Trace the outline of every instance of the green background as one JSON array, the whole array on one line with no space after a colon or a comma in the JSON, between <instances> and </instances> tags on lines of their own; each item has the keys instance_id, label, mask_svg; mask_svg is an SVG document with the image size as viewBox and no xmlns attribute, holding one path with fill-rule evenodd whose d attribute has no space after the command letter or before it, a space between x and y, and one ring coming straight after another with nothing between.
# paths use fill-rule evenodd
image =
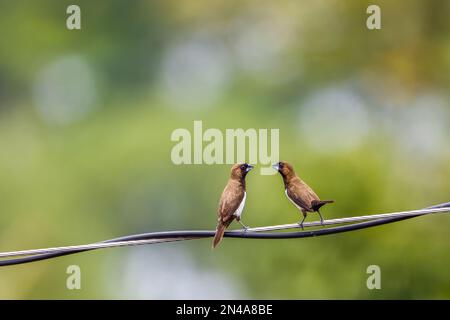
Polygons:
<instances>
[{"instance_id":1,"label":"green background","mask_svg":"<svg viewBox=\"0 0 450 320\"><path fill-rule=\"evenodd\" d=\"M335 199L335 204L324 207L323 214L328 218L416 209L450 200L449 132L450 42L450 1L168 1L0 1L0 251L87 243L123 235L149 231L215 228L218 199L228 177L230 165L174 165L170 159L172 131L178 128L192 129L194 120L202 120L204 128L280 128L280 157L292 163L301 177L324 199ZM0 299L53 299L264 298L311 299L450 298L450 216L443 214L355 232L316 238L277 241L225 239L217 250L212 251L210 239L134 248L109 249L0 269ZM297 210L285 197L280 176L262 176L257 169L249 174L244 221L251 226L292 223L301 219ZM366 29L367 5L378 4L381 8L382 30ZM82 30L66 30L67 5L80 5ZM66 289L67 266L78 265L81 269L81 290ZM367 290L368 265L380 265L382 290Z\"/></svg>"}]
</instances>

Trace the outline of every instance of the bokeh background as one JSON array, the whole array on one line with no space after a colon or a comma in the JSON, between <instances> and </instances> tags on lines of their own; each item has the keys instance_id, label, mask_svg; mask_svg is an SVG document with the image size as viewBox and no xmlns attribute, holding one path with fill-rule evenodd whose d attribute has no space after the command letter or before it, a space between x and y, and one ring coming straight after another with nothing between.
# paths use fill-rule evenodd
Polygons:
<instances>
[{"instance_id":1,"label":"bokeh background","mask_svg":"<svg viewBox=\"0 0 450 320\"><path fill-rule=\"evenodd\" d=\"M178 127L192 130L193 120L202 120L205 128L280 128L280 157L293 163L301 177L323 198L336 200L322 211L327 218L415 209L450 200L450 109L450 1L382 1L119 1L16 1L0 0L0 251L86 243L138 232L185 229L214 229L218 199L228 177L229 165L172 165L170 133ZM362 231L317 238L278 241L225 239L218 250L210 251L210 239L135 248L108 249L0 269L0 298L129 299L193 298L197 299L220 298L333 299L450 298L450 216L441 214ZM248 196L243 220L251 226L293 223L301 217L285 197L280 176L262 176L256 170L248 176ZM378 4L382 11L382 30L371 31L366 28L367 5ZM66 290L66 267L79 264L82 274L82 290ZM81 8L82 30L66 30L67 5L78 4ZM373 263L381 268L382 290L368 290L366 268Z\"/></svg>"}]
</instances>

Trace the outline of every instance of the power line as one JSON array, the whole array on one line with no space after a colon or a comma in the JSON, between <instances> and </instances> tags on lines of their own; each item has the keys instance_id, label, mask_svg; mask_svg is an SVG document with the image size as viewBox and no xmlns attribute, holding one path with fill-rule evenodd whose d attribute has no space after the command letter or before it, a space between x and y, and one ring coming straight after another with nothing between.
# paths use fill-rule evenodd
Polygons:
<instances>
[{"instance_id":1,"label":"power line","mask_svg":"<svg viewBox=\"0 0 450 320\"><path fill-rule=\"evenodd\" d=\"M163 239L128 240L109 242L105 242L81 245L68 246L49 248L6 252L0 253L0 258L31 255L64 251L84 250L126 246L131 246L145 244L185 240L188 238L167 238ZM449 211L450 208L439 208L427 209L380 214L350 217L333 219L324 221L323 225L332 225L388 218L399 217L404 217L415 216L434 213L441 213ZM293 224L288 224L251 228L247 229L247 232L253 232L272 231L294 229L300 227L298 223ZM304 227L316 227L322 224L318 220L317 221L304 223ZM232 230L228 232L242 233L242 230Z\"/></svg>"},{"instance_id":2,"label":"power line","mask_svg":"<svg viewBox=\"0 0 450 320\"><path fill-rule=\"evenodd\" d=\"M303 238L333 234L357 230L376 226L412 218L424 215L448 212L450 211L450 203L446 203L419 210L359 216L326 220L324 221L324 225L332 225L348 223L353 224L336 227L320 229L311 231L291 232L270 232L273 231L280 231L301 227L297 224L290 224L271 226L252 228L245 230L237 230L227 231L224 236L236 238L271 239ZM28 255L28 257L0 261L0 266L6 266L48 259L81 252L104 248L131 246L205 238L214 236L215 231L199 230L201 231L190 230L185 231L176 231L156 232L127 236L95 243L83 245L27 250L6 252L0 253L0 258L13 257ZM314 227L322 225L317 221L305 223L303 227Z\"/></svg>"}]
</instances>

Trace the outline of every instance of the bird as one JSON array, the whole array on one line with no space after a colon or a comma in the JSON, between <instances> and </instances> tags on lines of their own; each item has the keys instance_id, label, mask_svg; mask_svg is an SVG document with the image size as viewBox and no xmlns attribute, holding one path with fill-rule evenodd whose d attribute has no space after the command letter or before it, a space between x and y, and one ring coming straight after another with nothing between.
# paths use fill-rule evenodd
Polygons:
<instances>
[{"instance_id":1,"label":"bird","mask_svg":"<svg viewBox=\"0 0 450 320\"><path fill-rule=\"evenodd\" d=\"M303 224L307 216L307 212L318 212L322 226L324 225L324 220L319 210L323 205L334 202L334 200L321 200L313 190L302 180L297 176L291 164L282 161L274 164L272 167L279 172L283 179L285 189L285 193L288 198L303 214L303 218L299 224L303 230Z\"/></svg>"},{"instance_id":2,"label":"bird","mask_svg":"<svg viewBox=\"0 0 450 320\"><path fill-rule=\"evenodd\" d=\"M253 169L253 165L245 163L239 163L232 166L229 180L223 191L219 202L218 213L218 222L212 246L215 249L222 239L226 229L233 221L235 218L243 227L245 231L249 228L240 220L246 199L246 183L245 179L248 172Z\"/></svg>"}]
</instances>

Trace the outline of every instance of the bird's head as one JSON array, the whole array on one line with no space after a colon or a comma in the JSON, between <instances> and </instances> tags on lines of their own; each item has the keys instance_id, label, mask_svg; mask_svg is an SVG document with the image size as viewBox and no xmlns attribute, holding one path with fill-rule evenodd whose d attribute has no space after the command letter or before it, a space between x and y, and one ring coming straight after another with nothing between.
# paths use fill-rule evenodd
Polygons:
<instances>
[{"instance_id":1,"label":"bird's head","mask_svg":"<svg viewBox=\"0 0 450 320\"><path fill-rule=\"evenodd\" d=\"M281 161L272 165L272 168L276 170L284 177L288 177L295 174L293 167L289 163L282 161Z\"/></svg>"},{"instance_id":2,"label":"bird's head","mask_svg":"<svg viewBox=\"0 0 450 320\"><path fill-rule=\"evenodd\" d=\"M245 178L245 177L249 171L253 169L254 166L246 163L242 163L233 165L231 171L231 177L233 178L240 179Z\"/></svg>"}]
</instances>

